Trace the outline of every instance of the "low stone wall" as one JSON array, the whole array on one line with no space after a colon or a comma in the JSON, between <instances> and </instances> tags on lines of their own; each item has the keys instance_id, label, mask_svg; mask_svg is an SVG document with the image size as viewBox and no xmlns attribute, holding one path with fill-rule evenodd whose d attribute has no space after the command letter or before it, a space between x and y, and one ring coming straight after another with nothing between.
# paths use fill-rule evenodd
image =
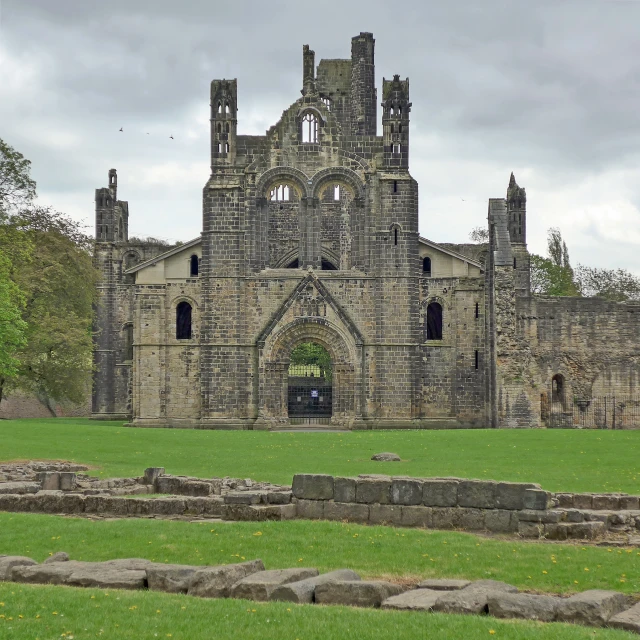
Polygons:
<instances>
[{"instance_id":1,"label":"low stone wall","mask_svg":"<svg viewBox=\"0 0 640 640\"><path fill-rule=\"evenodd\" d=\"M299 474L294 477L292 488L299 518L335 520L367 524L402 526L518 534L527 538L572 539L593 539L606 533L635 534L640 528L640 513L637 496L622 494L555 494L542 490L539 484L516 483L450 478L415 478L378 475L361 475L356 478L334 477L329 475Z\"/></svg>"},{"instance_id":2,"label":"low stone wall","mask_svg":"<svg viewBox=\"0 0 640 640\"><path fill-rule=\"evenodd\" d=\"M628 595L613 590L591 590L564 597L549 595L522 593L515 586L492 580L430 579L411 585L379 580L364 580L353 570L340 569L321 575L317 569L301 567L266 570L262 560L216 566L169 565L141 559L124 559L101 562L71 561L66 553L59 552L40 565L28 557L0 556L0 580L26 584L45 584L112 589L143 589L211 598L237 598L264 602L275 601L305 604L342 605L400 610L484 615L488 614L497 618L529 619L544 622L557 621L599 627L610 627L640 632L640 606Z\"/></svg>"}]
</instances>

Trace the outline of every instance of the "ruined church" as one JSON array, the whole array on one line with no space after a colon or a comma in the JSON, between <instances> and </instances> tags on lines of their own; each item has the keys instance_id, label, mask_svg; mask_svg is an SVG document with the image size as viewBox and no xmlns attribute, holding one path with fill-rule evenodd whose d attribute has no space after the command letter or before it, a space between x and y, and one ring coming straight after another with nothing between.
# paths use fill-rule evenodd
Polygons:
<instances>
[{"instance_id":1,"label":"ruined church","mask_svg":"<svg viewBox=\"0 0 640 640\"><path fill-rule=\"evenodd\" d=\"M96 190L95 262L102 274L95 328L93 418L129 420L135 426L225 429L268 429L313 422L351 429L408 428L580 426L582 407L595 426L611 427L611 398L630 398L637 392L640 333L640 304L578 298L541 298L531 296L529 256L526 243L527 197L511 174L505 197L488 200L488 245L443 245L418 235L418 185L409 172L411 104L408 78L382 79L381 97L376 90L373 34L361 33L351 40L351 59L322 59L316 67L314 52L304 45L301 96L283 112L281 119L261 136L238 134L238 88L236 79L213 80L210 95L211 174L203 189L202 235L172 248L128 238L129 204L119 198L116 170L109 170L107 186ZM314 369L292 374L291 355L301 343L322 346L331 360L331 376L314 379ZM624 426L624 407L618 407L617 426ZM378 135L378 107L381 111L382 135Z\"/></svg>"}]
</instances>

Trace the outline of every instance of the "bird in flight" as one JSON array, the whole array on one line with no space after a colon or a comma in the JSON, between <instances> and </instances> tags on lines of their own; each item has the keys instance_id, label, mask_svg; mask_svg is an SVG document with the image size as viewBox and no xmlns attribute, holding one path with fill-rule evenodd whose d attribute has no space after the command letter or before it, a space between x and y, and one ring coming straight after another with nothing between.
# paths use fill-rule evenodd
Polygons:
<instances>
[{"instance_id":1,"label":"bird in flight","mask_svg":"<svg viewBox=\"0 0 640 640\"><path fill-rule=\"evenodd\" d=\"M168 136L171 138L169 139L174 139L172 135Z\"/></svg>"},{"instance_id":2,"label":"bird in flight","mask_svg":"<svg viewBox=\"0 0 640 640\"><path fill-rule=\"evenodd\" d=\"M121 132L123 132L123 128L122 127L118 130Z\"/></svg>"}]
</instances>

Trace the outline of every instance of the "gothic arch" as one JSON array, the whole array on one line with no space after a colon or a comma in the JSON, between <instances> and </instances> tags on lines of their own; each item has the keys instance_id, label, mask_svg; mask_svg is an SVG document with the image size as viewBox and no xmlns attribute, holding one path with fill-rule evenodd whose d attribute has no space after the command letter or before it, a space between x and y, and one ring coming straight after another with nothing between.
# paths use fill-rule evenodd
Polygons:
<instances>
[{"instance_id":1,"label":"gothic arch","mask_svg":"<svg viewBox=\"0 0 640 640\"><path fill-rule=\"evenodd\" d=\"M324 188L331 184L342 184L352 191L355 200L363 201L364 195L364 184L356 172L351 169L344 167L330 167L319 171L312 177L311 193L313 196L319 198Z\"/></svg>"},{"instance_id":2,"label":"gothic arch","mask_svg":"<svg viewBox=\"0 0 640 640\"><path fill-rule=\"evenodd\" d=\"M286 182L295 188L300 198L308 197L309 193L308 184L310 180L306 174L299 169L292 167L285 166L281 167L275 167L266 171L261 175L256 184L256 198L267 198L271 189L276 185L282 182Z\"/></svg>"}]
</instances>

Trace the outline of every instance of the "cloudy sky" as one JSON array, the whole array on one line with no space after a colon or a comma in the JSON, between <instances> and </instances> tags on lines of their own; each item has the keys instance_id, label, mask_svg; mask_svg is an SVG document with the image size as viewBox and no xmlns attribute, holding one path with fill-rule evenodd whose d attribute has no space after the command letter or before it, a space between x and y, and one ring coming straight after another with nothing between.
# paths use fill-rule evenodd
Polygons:
<instances>
[{"instance_id":1,"label":"cloudy sky","mask_svg":"<svg viewBox=\"0 0 640 640\"><path fill-rule=\"evenodd\" d=\"M411 79L411 172L420 184L420 232L434 241L464 242L473 227L485 224L488 197L504 197L511 170L527 190L529 247L544 254L547 228L559 226L568 244L573 263L628 268L640 275L640 0L456 0L406 0L402 4L372 0L326 0L316 3L281 0L107 0L0 0L0 137L30 158L41 201L92 225L94 188L106 185L108 168L118 168L120 198L130 201L130 234L185 241L199 235L201 190L208 176L209 82L214 78L239 78L239 133L262 134L300 94L302 82L302 44L309 44L320 58L350 58L350 38L365 30L376 37L376 80L379 95L382 79L396 73Z\"/></svg>"}]
</instances>

